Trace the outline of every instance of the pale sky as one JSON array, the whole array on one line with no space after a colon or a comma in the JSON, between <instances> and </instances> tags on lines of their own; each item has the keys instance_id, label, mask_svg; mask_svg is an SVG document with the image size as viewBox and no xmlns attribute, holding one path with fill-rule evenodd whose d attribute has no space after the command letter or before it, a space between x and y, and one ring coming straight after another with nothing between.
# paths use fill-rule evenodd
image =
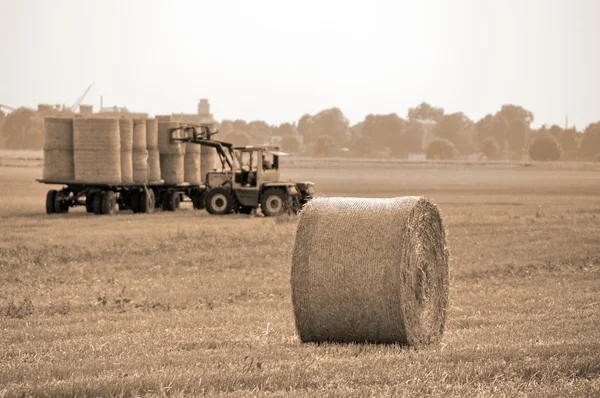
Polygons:
<instances>
[{"instance_id":1,"label":"pale sky","mask_svg":"<svg viewBox=\"0 0 600 398\"><path fill-rule=\"evenodd\" d=\"M523 106L535 113L534 127L543 123L565 125L565 116L580 129L600 118L600 0L520 0L304 1L260 0L256 1L42 0L0 0L0 104L34 107L39 103L71 105L92 81L96 83L84 102L98 108L102 94L106 105L127 106L130 110L155 114L178 112L195 113L199 98L209 98L216 119L264 120L272 124L296 120L303 115L337 105L354 124L370 113L396 113L406 118L407 109L423 101L445 108L446 113L462 111L475 120L509 102Z\"/></svg>"}]
</instances>

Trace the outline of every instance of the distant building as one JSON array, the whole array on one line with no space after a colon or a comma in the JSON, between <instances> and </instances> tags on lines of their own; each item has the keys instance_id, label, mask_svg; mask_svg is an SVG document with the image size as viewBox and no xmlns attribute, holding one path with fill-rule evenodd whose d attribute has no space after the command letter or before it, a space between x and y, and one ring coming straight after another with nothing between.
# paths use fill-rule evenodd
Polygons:
<instances>
[{"instance_id":1,"label":"distant building","mask_svg":"<svg viewBox=\"0 0 600 398\"><path fill-rule=\"evenodd\" d=\"M171 120L173 121L193 124L214 123L215 121L212 114L210 112L210 105L208 99L200 99L197 110L198 110L198 114L193 114L175 113L171 114Z\"/></svg>"}]
</instances>

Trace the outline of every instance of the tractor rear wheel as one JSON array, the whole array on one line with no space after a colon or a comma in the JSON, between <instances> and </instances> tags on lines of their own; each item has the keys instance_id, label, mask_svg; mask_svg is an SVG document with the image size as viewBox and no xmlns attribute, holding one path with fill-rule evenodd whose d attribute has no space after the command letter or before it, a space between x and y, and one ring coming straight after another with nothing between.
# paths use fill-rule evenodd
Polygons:
<instances>
[{"instance_id":1,"label":"tractor rear wheel","mask_svg":"<svg viewBox=\"0 0 600 398\"><path fill-rule=\"evenodd\" d=\"M57 192L56 190L50 190L47 192L46 201L46 212L47 214L51 214L56 213L55 205Z\"/></svg>"},{"instance_id":2,"label":"tractor rear wheel","mask_svg":"<svg viewBox=\"0 0 600 398\"><path fill-rule=\"evenodd\" d=\"M262 194L261 201L261 209L264 215L270 217L279 215L283 213L286 209L288 201L288 196L282 189L276 188L269 188Z\"/></svg>"},{"instance_id":3,"label":"tractor rear wheel","mask_svg":"<svg viewBox=\"0 0 600 398\"><path fill-rule=\"evenodd\" d=\"M208 192L205 197L205 207L207 211L211 214L218 215L230 214L233 209L235 198L234 200L233 194L229 188L223 187L216 187Z\"/></svg>"}]
</instances>

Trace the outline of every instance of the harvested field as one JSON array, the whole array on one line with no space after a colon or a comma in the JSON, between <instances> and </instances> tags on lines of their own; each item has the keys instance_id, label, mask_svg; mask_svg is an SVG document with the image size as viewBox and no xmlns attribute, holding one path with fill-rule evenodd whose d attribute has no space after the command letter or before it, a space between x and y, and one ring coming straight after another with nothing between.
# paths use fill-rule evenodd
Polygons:
<instances>
[{"instance_id":1,"label":"harvested field","mask_svg":"<svg viewBox=\"0 0 600 398\"><path fill-rule=\"evenodd\" d=\"M179 212L142 215L124 212L112 218L89 215L82 209L50 216L44 214L44 194L50 188L33 181L41 175L40 161L30 161L37 167L0 167L0 287L0 395L178 396L207 394L226 397L268 396L312 397L316 395L348 397L381 396L464 396L592 397L600 395L600 199L600 171L592 165L504 166L413 164L323 164L294 161L282 165L285 179L314 180L319 194L382 197L420 195L431 197L440 208L447 229L450 257L450 301L445 333L439 345L418 350L378 345L300 344L295 328L290 289L290 270L296 223L243 215L220 217L193 210L187 202Z\"/></svg>"}]
</instances>

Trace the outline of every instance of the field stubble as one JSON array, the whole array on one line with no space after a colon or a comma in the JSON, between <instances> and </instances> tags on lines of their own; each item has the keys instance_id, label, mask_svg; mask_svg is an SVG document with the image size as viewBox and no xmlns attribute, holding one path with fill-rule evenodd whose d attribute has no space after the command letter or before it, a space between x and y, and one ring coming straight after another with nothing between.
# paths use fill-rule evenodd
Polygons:
<instances>
[{"instance_id":1,"label":"field stubble","mask_svg":"<svg viewBox=\"0 0 600 398\"><path fill-rule=\"evenodd\" d=\"M431 197L439 204L448 229L451 254L451 306L445 335L440 345L419 351L393 346L369 345L301 345L295 333L289 287L290 261L296 223L246 216L213 217L187 208L177 213L142 215L122 213L115 217L90 216L80 209L66 215L47 216L42 212L45 187L32 181L42 172L36 168L0 168L0 228L0 395L125 395L174 396L210 394L220 396L429 396L597 396L600 392L600 292L600 203L598 199L598 173L584 170L489 169L442 169L437 175L425 166L381 170L376 167L320 170L301 167L289 169L289 178L314 179L322 195L388 196L421 193Z\"/></svg>"}]
</instances>

